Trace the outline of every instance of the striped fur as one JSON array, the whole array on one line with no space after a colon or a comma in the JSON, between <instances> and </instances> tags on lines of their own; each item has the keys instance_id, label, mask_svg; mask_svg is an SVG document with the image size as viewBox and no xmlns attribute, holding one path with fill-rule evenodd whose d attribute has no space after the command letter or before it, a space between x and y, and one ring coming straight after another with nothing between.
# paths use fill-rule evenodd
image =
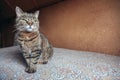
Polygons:
<instances>
[{"instance_id":1,"label":"striped fur","mask_svg":"<svg viewBox=\"0 0 120 80\"><path fill-rule=\"evenodd\" d=\"M24 70L29 73L33 73L36 72L38 62L39 63L41 63L46 64L50 58L51 58L53 54L53 50L52 47L45 36L41 33L39 31L39 22L38 17L39 13L38 11L34 13L26 13L22 11L19 7L16 7L16 16L17 14L16 23L16 29L17 31L15 36L15 40L14 44L17 45L19 45L22 51L22 53L26 61L27 65L26 69Z\"/></svg>"}]
</instances>

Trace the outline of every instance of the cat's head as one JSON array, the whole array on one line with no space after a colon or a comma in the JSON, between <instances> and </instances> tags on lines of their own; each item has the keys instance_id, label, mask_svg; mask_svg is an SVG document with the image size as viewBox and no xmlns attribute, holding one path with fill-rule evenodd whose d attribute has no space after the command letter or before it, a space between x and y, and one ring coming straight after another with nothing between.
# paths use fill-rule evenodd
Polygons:
<instances>
[{"instance_id":1,"label":"cat's head","mask_svg":"<svg viewBox=\"0 0 120 80\"><path fill-rule=\"evenodd\" d=\"M18 7L16 7L16 10L15 8L17 18L16 19L16 28L18 31L22 31L33 32L39 31L39 22L38 18L39 14L39 11L34 12L36 13L31 13L23 12L23 10Z\"/></svg>"}]
</instances>

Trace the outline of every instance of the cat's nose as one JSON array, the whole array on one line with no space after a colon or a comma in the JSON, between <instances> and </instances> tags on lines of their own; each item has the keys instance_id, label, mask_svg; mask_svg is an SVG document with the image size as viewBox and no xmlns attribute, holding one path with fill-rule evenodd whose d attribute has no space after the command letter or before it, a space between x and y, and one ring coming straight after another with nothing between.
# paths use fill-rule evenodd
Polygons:
<instances>
[{"instance_id":1,"label":"cat's nose","mask_svg":"<svg viewBox=\"0 0 120 80\"><path fill-rule=\"evenodd\" d=\"M32 26L33 22L30 21L26 23L28 23L28 25Z\"/></svg>"}]
</instances>

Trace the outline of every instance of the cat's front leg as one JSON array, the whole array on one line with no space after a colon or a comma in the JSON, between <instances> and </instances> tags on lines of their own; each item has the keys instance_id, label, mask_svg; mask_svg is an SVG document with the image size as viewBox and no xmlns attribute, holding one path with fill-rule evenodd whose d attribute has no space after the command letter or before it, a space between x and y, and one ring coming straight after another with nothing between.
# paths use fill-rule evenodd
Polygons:
<instances>
[{"instance_id":1,"label":"cat's front leg","mask_svg":"<svg viewBox=\"0 0 120 80\"><path fill-rule=\"evenodd\" d=\"M25 70L27 73L35 73L37 69L37 68L35 64L31 64L27 66Z\"/></svg>"},{"instance_id":2,"label":"cat's front leg","mask_svg":"<svg viewBox=\"0 0 120 80\"><path fill-rule=\"evenodd\" d=\"M33 50L31 55L27 55L26 58L25 58L28 66L26 67L25 71L29 73L32 73L36 72L37 68L37 64L40 57L41 51L39 50L34 50L34 52Z\"/></svg>"},{"instance_id":3,"label":"cat's front leg","mask_svg":"<svg viewBox=\"0 0 120 80\"><path fill-rule=\"evenodd\" d=\"M30 57L26 57L27 66L25 70L27 73L35 73L37 68L37 60L36 62L32 56Z\"/></svg>"}]
</instances>

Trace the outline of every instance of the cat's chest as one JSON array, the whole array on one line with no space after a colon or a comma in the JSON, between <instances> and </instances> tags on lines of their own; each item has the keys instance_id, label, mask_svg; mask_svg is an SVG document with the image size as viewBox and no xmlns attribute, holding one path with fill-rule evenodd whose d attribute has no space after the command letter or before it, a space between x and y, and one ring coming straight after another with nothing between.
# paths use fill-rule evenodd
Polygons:
<instances>
[{"instance_id":1,"label":"cat's chest","mask_svg":"<svg viewBox=\"0 0 120 80\"><path fill-rule=\"evenodd\" d=\"M37 38L39 34L36 32L31 33L29 32L20 32L18 36L20 38L24 40L28 40L28 41L34 38Z\"/></svg>"},{"instance_id":2,"label":"cat's chest","mask_svg":"<svg viewBox=\"0 0 120 80\"><path fill-rule=\"evenodd\" d=\"M32 48L35 46L40 46L41 42L41 39L38 33L20 33L18 37L18 39L20 43L23 47Z\"/></svg>"}]
</instances>

